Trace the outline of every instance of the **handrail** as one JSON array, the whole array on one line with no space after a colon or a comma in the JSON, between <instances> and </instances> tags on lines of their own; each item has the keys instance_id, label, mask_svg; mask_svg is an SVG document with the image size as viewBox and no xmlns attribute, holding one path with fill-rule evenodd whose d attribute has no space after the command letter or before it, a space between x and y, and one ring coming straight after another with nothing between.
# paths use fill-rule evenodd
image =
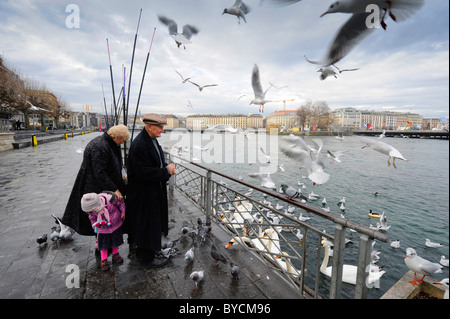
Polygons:
<instances>
[{"instance_id":1,"label":"handrail","mask_svg":"<svg viewBox=\"0 0 450 319\"><path fill-rule=\"evenodd\" d=\"M317 298L318 294L318 283L321 248L322 239L327 238L333 240L334 248L330 290L330 299L341 298L343 267L343 255L345 248L345 232L347 228L360 233L360 239L355 290L355 298L366 298L369 289L366 279L367 267L370 263L373 239L386 243L390 240L388 235L353 222L341 217L330 214L318 208L290 199L283 195L244 181L170 153L166 152L167 156L181 160L176 162L178 172L170 182L170 187L176 186L189 197L185 190L193 191L192 185L177 185L178 175L193 174L192 179L186 183L198 183L199 190L195 196L196 202L204 211L206 215L206 222L209 223L211 217L216 218L219 226L225 225L225 227L233 236L237 236L242 240L247 237L238 233L245 227L254 233L263 227L273 228L282 227L290 229L302 229L304 237L300 242L295 242L289 239L280 231L276 231L277 235L275 239L271 238L265 239L255 236L254 239L261 248L245 248L254 253L258 253L266 259L277 270L282 272L289 281L300 288L300 293L306 292ZM334 223L334 236L329 234L286 214L255 199L248 197L234 189L216 182L211 178L212 174L222 177L303 210L311 213ZM239 200L227 198L224 203L228 203L241 216L249 211L242 212L238 210L238 201L248 201L262 217L258 224L250 224L241 218L241 221L231 221L220 220L218 209L219 205L218 198L219 190L231 192L238 196ZM307 250L310 234L316 235L318 239L316 247L317 252L315 276L316 282L314 290L305 285ZM288 220L291 223L274 224L262 212L269 209L281 218ZM285 268L294 261L300 262L302 267L293 274L286 269L280 269L280 258L284 258ZM202 170L204 175L182 164L183 161ZM302 251L298 252L294 247L296 243L302 244ZM280 243L284 243L285 248L289 249L289 253L281 251ZM278 245L276 251L269 251L268 246ZM220 211L222 218L226 212Z\"/></svg>"},{"instance_id":2,"label":"handrail","mask_svg":"<svg viewBox=\"0 0 450 319\"><path fill-rule=\"evenodd\" d=\"M223 177L240 184L271 196L284 201L299 208L306 210L319 216L327 219L333 222L354 230L358 232L366 235L373 239L379 240L386 243L389 242L389 236L378 231L365 226L350 221L346 219L326 212L320 209L300 202L286 197L262 187L240 180L211 168L206 167L197 163L190 161L188 161L184 158L171 154L169 156L174 157L189 163L190 164ZM289 216L285 216L283 217L289 218Z\"/></svg>"}]
</instances>

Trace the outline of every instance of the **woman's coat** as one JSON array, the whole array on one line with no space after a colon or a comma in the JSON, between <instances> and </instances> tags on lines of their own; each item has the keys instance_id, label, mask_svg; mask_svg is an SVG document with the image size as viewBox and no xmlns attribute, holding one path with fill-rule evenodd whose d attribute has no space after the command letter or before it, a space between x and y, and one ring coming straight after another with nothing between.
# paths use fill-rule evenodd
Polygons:
<instances>
[{"instance_id":1,"label":"woman's coat","mask_svg":"<svg viewBox=\"0 0 450 319\"><path fill-rule=\"evenodd\" d=\"M116 144L112 138L105 132L103 135L94 138L86 147L83 156L83 161L79 170L62 219L62 223L72 228L81 235L95 235L93 228L87 214L81 208L81 199L84 194L93 192L98 194L104 191L109 191L113 192L118 189L125 197L126 191L126 186L123 180L122 173L122 159L120 146Z\"/></svg>"}]
</instances>

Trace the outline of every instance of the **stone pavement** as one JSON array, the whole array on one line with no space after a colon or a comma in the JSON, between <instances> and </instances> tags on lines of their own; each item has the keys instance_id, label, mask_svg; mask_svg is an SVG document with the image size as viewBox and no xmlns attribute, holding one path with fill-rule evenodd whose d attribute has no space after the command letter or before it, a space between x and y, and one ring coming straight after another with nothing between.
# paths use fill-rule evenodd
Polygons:
<instances>
[{"instance_id":1,"label":"stone pavement","mask_svg":"<svg viewBox=\"0 0 450 319\"><path fill-rule=\"evenodd\" d=\"M53 243L49 240L47 245L38 248L36 238L45 233L50 234L50 228L56 224L51 214L61 217L81 161L81 155L74 152L75 147L81 147L94 137L95 133L31 148L8 151L0 153L0 243L0 298L5 299L206 299L224 300L233 299L301 298L299 294L257 258L238 245L224 249L231 237L213 223L211 237L204 242L198 242L195 247L195 262L188 264L184 261L184 253L193 245L190 237L182 238L176 246L181 254L170 257L168 265L159 269L151 269L137 259L134 252L129 252L125 234L125 243L119 250L125 261L119 265L114 264L108 272L102 272L99 267L99 260L94 253L95 238L74 234L73 241L66 243ZM169 236L163 242L178 239L181 235L180 230L183 225L194 229L198 217L204 218L204 214L177 190L171 195L169 212L170 224ZM212 241L228 261L228 265L221 263L217 266L210 255ZM205 270L205 279L197 290L189 276L193 270ZM230 261L240 266L241 274L239 281L234 283L230 275Z\"/></svg>"}]
</instances>

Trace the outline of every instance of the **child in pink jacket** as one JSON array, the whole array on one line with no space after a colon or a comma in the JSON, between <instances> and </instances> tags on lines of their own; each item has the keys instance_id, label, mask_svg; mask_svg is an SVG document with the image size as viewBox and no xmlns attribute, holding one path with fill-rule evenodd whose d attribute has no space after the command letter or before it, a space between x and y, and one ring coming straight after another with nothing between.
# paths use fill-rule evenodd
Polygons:
<instances>
[{"instance_id":1,"label":"child in pink jacket","mask_svg":"<svg viewBox=\"0 0 450 319\"><path fill-rule=\"evenodd\" d=\"M125 203L117 199L114 193L105 191L99 194L93 193L84 194L81 200L81 204L82 210L89 214L89 218L96 233L97 233L98 249L100 250L101 258L101 268L104 272L110 269L107 259L107 255L108 249L112 248L112 262L119 263L123 262L123 258L119 254L119 247L123 242L123 235L122 226L125 215Z\"/></svg>"}]
</instances>

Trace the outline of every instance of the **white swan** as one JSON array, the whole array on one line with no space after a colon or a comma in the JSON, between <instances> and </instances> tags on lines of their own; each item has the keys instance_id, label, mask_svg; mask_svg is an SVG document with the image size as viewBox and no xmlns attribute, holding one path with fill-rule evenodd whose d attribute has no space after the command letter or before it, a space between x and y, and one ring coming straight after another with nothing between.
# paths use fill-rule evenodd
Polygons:
<instances>
[{"instance_id":1,"label":"white swan","mask_svg":"<svg viewBox=\"0 0 450 319\"><path fill-rule=\"evenodd\" d=\"M287 257L285 257L289 255L285 252L282 252L282 256L278 256L275 258L277 265L288 273L298 278L301 274L301 271L296 269L291 263Z\"/></svg>"},{"instance_id":2,"label":"white swan","mask_svg":"<svg viewBox=\"0 0 450 319\"><path fill-rule=\"evenodd\" d=\"M356 285L357 273L357 266L345 264L343 266L342 281L351 284ZM329 258L329 248L327 240L322 240L322 244L324 247L324 258L321 265L320 270L325 276L331 277L332 271L332 266L327 266ZM369 275L366 280L367 284L372 284L382 276L386 271L379 271L380 267L370 264L369 271Z\"/></svg>"},{"instance_id":3,"label":"white swan","mask_svg":"<svg viewBox=\"0 0 450 319\"><path fill-rule=\"evenodd\" d=\"M260 243L259 244L264 247L264 248L260 250L267 251L269 251L265 255L268 259L274 260L276 255L281 255L282 253L280 246L280 242L278 234L276 230L272 228L268 228L264 230L264 234L262 238L259 238ZM270 238L265 238L268 237Z\"/></svg>"}]
</instances>

